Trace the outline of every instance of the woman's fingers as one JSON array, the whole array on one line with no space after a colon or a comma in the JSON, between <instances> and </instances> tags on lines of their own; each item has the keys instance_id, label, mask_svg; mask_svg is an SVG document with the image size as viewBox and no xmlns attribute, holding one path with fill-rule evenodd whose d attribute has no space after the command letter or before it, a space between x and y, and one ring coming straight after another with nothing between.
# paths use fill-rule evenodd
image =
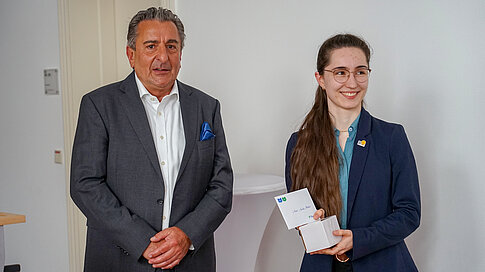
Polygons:
<instances>
[{"instance_id":1,"label":"woman's fingers","mask_svg":"<svg viewBox=\"0 0 485 272\"><path fill-rule=\"evenodd\" d=\"M325 211L322 209L318 209L314 214L313 216L314 220L322 219L325 218Z\"/></svg>"}]
</instances>

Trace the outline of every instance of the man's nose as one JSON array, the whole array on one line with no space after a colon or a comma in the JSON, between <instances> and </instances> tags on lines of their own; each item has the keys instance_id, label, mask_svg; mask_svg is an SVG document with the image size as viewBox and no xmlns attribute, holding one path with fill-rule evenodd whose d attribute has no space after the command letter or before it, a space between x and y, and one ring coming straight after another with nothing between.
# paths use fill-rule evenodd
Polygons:
<instances>
[{"instance_id":1,"label":"man's nose","mask_svg":"<svg viewBox=\"0 0 485 272\"><path fill-rule=\"evenodd\" d=\"M161 61L163 63L167 61L168 59L168 53L166 48L162 46L160 46L158 51L157 54L157 59Z\"/></svg>"}]
</instances>

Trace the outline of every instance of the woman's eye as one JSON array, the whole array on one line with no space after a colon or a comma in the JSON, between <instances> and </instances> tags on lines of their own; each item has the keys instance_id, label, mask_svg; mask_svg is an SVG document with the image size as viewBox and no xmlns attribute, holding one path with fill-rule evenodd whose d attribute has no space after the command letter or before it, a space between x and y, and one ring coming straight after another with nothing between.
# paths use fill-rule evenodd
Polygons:
<instances>
[{"instance_id":1,"label":"woman's eye","mask_svg":"<svg viewBox=\"0 0 485 272\"><path fill-rule=\"evenodd\" d=\"M347 71L343 70L337 70L333 72L335 73L333 74L340 76L346 75Z\"/></svg>"}]
</instances>

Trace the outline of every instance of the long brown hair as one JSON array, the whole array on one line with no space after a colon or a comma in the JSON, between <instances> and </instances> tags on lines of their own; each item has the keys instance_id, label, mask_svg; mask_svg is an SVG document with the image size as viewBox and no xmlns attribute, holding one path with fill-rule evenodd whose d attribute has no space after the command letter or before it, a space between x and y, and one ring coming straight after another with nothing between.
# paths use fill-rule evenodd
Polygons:
<instances>
[{"instance_id":1,"label":"long brown hair","mask_svg":"<svg viewBox=\"0 0 485 272\"><path fill-rule=\"evenodd\" d=\"M291 168L290 172L293 183L292 191L307 187L318 209L323 207L326 216L335 215L340 219L340 214L342 207L342 201L339 183L339 155L333 126L328 109L328 104L326 91L319 86L316 91L314 103L310 111L306 116L298 132L298 139L291 156ZM364 53L369 65L370 57L370 49L366 42L357 36L350 34L338 34L326 40L319 49L317 60L317 72L322 75L326 66L328 65L333 50L348 47L353 47L361 49Z\"/></svg>"}]
</instances>

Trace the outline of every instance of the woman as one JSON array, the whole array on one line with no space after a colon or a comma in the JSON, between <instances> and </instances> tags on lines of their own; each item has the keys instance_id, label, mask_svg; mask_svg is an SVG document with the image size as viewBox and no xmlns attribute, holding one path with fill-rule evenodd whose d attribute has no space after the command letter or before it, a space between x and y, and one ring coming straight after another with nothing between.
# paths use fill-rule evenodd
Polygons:
<instances>
[{"instance_id":1,"label":"woman","mask_svg":"<svg viewBox=\"0 0 485 272\"><path fill-rule=\"evenodd\" d=\"M287 146L286 155L286 181L289 192L307 187L318 209L314 216L315 219L335 214L339 219L341 230L335 231L334 235L342 236L342 240L334 247L305 254L300 271L418 271L403 240L418 227L420 220L420 198L417 171L412 151L402 125L388 123L373 117L363 107L363 100L368 87L370 50L365 41L353 35L341 34L330 38L323 43L319 51L315 76L319 86L316 92L314 105L306 117L298 132L292 134Z\"/></svg>"}]
</instances>

